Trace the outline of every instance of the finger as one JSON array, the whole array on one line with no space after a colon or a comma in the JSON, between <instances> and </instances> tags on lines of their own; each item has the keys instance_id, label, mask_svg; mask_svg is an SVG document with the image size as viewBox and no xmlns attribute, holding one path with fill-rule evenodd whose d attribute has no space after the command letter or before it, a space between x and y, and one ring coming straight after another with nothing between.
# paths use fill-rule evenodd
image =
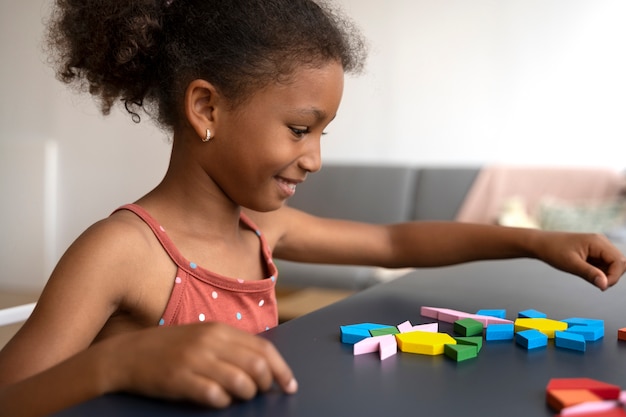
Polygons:
<instances>
[{"instance_id":1,"label":"finger","mask_svg":"<svg viewBox=\"0 0 626 417\"><path fill-rule=\"evenodd\" d=\"M248 372L240 364L250 360L251 351L237 347L233 347L228 350L228 356L213 357L213 360L208 360L195 371L201 376L214 381L227 393L231 396L244 400L252 399L257 393L259 388L258 384ZM232 355L240 355L241 359L235 362Z\"/></svg>"},{"instance_id":2,"label":"finger","mask_svg":"<svg viewBox=\"0 0 626 417\"><path fill-rule=\"evenodd\" d=\"M259 348L262 354L266 359L273 378L285 393L292 394L297 393L298 386L297 382L290 367L272 343L268 340L259 338L260 343Z\"/></svg>"},{"instance_id":3,"label":"finger","mask_svg":"<svg viewBox=\"0 0 626 417\"><path fill-rule=\"evenodd\" d=\"M617 283L617 282L626 271L626 257L622 257L613 262L609 264L606 271L607 281L608 288L609 287Z\"/></svg>"},{"instance_id":4,"label":"finger","mask_svg":"<svg viewBox=\"0 0 626 417\"><path fill-rule=\"evenodd\" d=\"M228 406L232 403L232 396L217 382L204 376L192 373L189 373L186 378L182 379L181 384L179 387L183 392L184 397L199 404L215 408L224 408Z\"/></svg>"},{"instance_id":5,"label":"finger","mask_svg":"<svg viewBox=\"0 0 626 417\"><path fill-rule=\"evenodd\" d=\"M221 354L221 358L236 367L245 371L254 381L260 390L265 391L270 389L274 380L283 391L291 394L297 392L297 383L289 366L272 343L267 340L251 334L241 334L237 344L231 343L230 348Z\"/></svg>"}]
</instances>

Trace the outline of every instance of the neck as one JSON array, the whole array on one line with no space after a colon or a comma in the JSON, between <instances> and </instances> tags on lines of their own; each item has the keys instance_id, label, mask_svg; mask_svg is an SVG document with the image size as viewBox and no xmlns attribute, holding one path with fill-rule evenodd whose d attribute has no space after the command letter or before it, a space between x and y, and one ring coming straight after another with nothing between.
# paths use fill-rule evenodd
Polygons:
<instances>
[{"instance_id":1,"label":"neck","mask_svg":"<svg viewBox=\"0 0 626 417\"><path fill-rule=\"evenodd\" d=\"M169 166L165 176L158 186L137 202L162 221L165 226L188 232L218 234L223 237L233 233L238 233L241 207L235 204L219 187L196 161L182 140L177 142L175 137Z\"/></svg>"}]
</instances>

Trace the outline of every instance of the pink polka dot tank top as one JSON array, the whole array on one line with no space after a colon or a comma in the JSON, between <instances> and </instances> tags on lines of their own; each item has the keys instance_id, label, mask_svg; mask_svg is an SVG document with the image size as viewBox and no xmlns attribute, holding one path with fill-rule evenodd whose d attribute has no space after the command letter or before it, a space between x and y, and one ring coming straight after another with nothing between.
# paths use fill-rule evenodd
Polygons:
<instances>
[{"instance_id":1,"label":"pink polka dot tank top","mask_svg":"<svg viewBox=\"0 0 626 417\"><path fill-rule=\"evenodd\" d=\"M277 310L275 292L275 284L277 276L277 269L272 260L271 251L262 234L250 219L242 212L241 222L255 232L261 243L263 259L266 263L266 269L270 275L266 279L250 281L222 276L206 269L190 260L185 259L168 236L166 230L143 208L134 204L121 206L115 211L128 210L136 214L150 227L165 250L177 266L177 271L169 301L158 325L174 325L213 321L222 322L252 333L259 333L277 325Z\"/></svg>"}]
</instances>

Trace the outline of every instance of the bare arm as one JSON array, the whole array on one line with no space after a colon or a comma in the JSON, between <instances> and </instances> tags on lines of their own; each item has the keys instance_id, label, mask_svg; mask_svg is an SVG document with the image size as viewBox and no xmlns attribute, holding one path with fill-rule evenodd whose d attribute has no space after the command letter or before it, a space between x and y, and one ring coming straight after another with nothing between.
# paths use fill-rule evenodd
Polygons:
<instances>
[{"instance_id":1,"label":"bare arm","mask_svg":"<svg viewBox=\"0 0 626 417\"><path fill-rule=\"evenodd\" d=\"M376 225L315 217L291 208L285 207L275 212L258 216L258 221L267 225L270 230L275 230L275 257L304 262L367 265L387 267L426 267L441 266L479 260L526 257L539 259L557 268L580 276L602 289L606 289L617 281L626 270L626 257L604 237L596 234L581 234L550 232L519 228L452 222L416 222L388 225Z\"/></svg>"},{"instance_id":2,"label":"bare arm","mask_svg":"<svg viewBox=\"0 0 626 417\"><path fill-rule=\"evenodd\" d=\"M171 279L174 273L172 264L160 262L141 233L128 232L128 223L110 221L91 227L66 253L50 279L32 315L19 332L0 353L0 415L43 416L108 392L126 391L166 398L187 399L211 406L223 408L235 398L250 399L259 391L267 390L275 380L287 392L293 392L297 388L290 369L272 345L263 339L224 325L212 323L164 328L154 327L170 293L151 290L160 273ZM93 343L112 314L133 311L138 318L134 327L124 327L108 333L102 341ZM37 393L37 401L32 400L33 393Z\"/></svg>"}]
</instances>

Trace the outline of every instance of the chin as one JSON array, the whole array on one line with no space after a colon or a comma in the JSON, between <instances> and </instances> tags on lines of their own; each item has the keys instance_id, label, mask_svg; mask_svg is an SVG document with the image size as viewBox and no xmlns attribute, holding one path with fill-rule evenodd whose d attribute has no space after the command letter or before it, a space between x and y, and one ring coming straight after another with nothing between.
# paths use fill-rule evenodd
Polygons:
<instances>
[{"instance_id":1,"label":"chin","mask_svg":"<svg viewBox=\"0 0 626 417\"><path fill-rule=\"evenodd\" d=\"M286 201L283 201L271 203L256 203L250 202L250 204L241 204L241 206L251 210L263 213L275 211L281 208L285 205Z\"/></svg>"}]
</instances>

